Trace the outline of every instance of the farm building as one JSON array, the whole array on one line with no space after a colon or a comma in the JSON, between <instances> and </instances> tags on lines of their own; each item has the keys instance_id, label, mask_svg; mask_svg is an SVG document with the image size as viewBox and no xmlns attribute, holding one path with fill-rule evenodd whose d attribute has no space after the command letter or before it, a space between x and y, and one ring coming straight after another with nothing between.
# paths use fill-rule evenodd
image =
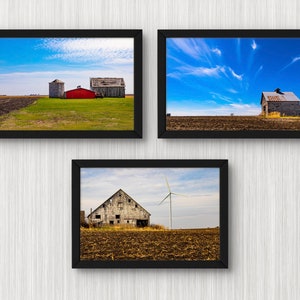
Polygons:
<instances>
[{"instance_id":1,"label":"farm building","mask_svg":"<svg viewBox=\"0 0 300 300\"><path fill-rule=\"evenodd\" d=\"M300 101L296 95L292 92L281 92L280 89L277 89L273 92L263 92L261 96L261 100L262 114L267 117L269 113L275 112L279 112L281 116L299 116L300 114Z\"/></svg>"},{"instance_id":2,"label":"farm building","mask_svg":"<svg viewBox=\"0 0 300 300\"><path fill-rule=\"evenodd\" d=\"M65 92L64 97L64 98L69 99L86 99L95 98L95 92L87 89L81 88L81 86L79 86L75 89L73 89Z\"/></svg>"},{"instance_id":3,"label":"farm building","mask_svg":"<svg viewBox=\"0 0 300 300\"><path fill-rule=\"evenodd\" d=\"M121 189L120 189L98 207L87 216L89 222L99 227L105 225L112 225L125 224L140 227L144 227L150 225L150 213L146 210L131 197L127 194Z\"/></svg>"},{"instance_id":4,"label":"farm building","mask_svg":"<svg viewBox=\"0 0 300 300\"><path fill-rule=\"evenodd\" d=\"M124 98L125 96L125 83L123 78L90 78L90 89L95 92L97 97L117 97Z\"/></svg>"},{"instance_id":5,"label":"farm building","mask_svg":"<svg viewBox=\"0 0 300 300\"><path fill-rule=\"evenodd\" d=\"M64 82L60 80L56 79L55 80L49 83L49 98L63 98L64 96Z\"/></svg>"}]
</instances>

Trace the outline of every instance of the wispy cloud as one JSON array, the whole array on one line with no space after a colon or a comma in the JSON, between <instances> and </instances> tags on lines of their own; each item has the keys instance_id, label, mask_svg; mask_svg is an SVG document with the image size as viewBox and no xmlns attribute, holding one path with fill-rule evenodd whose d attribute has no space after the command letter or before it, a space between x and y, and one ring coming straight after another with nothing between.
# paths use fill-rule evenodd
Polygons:
<instances>
[{"instance_id":1,"label":"wispy cloud","mask_svg":"<svg viewBox=\"0 0 300 300\"><path fill-rule=\"evenodd\" d=\"M213 50L211 51L219 56L223 55L222 54L221 50L217 48L213 48L215 49L211 49Z\"/></svg>"},{"instance_id":2,"label":"wispy cloud","mask_svg":"<svg viewBox=\"0 0 300 300\"><path fill-rule=\"evenodd\" d=\"M257 70L255 73L253 80L254 79L255 80L259 74L260 74L263 69L263 65L261 65Z\"/></svg>"},{"instance_id":3,"label":"wispy cloud","mask_svg":"<svg viewBox=\"0 0 300 300\"><path fill-rule=\"evenodd\" d=\"M284 66L280 71L282 71L287 68L294 64L295 63L300 60L300 56L293 58L291 62Z\"/></svg>"},{"instance_id":4,"label":"wispy cloud","mask_svg":"<svg viewBox=\"0 0 300 300\"><path fill-rule=\"evenodd\" d=\"M237 94L240 93L236 90L232 88L226 90L228 91L228 92L233 94Z\"/></svg>"},{"instance_id":5,"label":"wispy cloud","mask_svg":"<svg viewBox=\"0 0 300 300\"><path fill-rule=\"evenodd\" d=\"M172 45L172 48L179 52L182 52L196 60L200 61L205 62L209 65L215 64L214 63L214 59L212 58L216 56L220 57L222 54L222 50L217 47L211 47L206 43L204 39L198 38L192 39L194 38L170 38L169 41Z\"/></svg>"},{"instance_id":6,"label":"wispy cloud","mask_svg":"<svg viewBox=\"0 0 300 300\"><path fill-rule=\"evenodd\" d=\"M202 76L215 77L220 77L220 75L223 71L224 73L224 68L220 66L215 66L217 67L209 68L203 67L193 68L193 69L189 74L202 77Z\"/></svg>"},{"instance_id":7,"label":"wispy cloud","mask_svg":"<svg viewBox=\"0 0 300 300\"><path fill-rule=\"evenodd\" d=\"M220 100L230 103L234 102L233 101L232 98L229 97L224 95L224 94L213 92L208 93L211 95L212 95L213 99L215 99L219 101Z\"/></svg>"},{"instance_id":8,"label":"wispy cloud","mask_svg":"<svg viewBox=\"0 0 300 300\"><path fill-rule=\"evenodd\" d=\"M170 72L172 73L168 73L167 76L167 77L176 79L180 80L183 76L184 75L180 72Z\"/></svg>"},{"instance_id":9,"label":"wispy cloud","mask_svg":"<svg viewBox=\"0 0 300 300\"><path fill-rule=\"evenodd\" d=\"M199 47L194 41L193 39L175 38L171 38L173 39L169 39L174 43L176 49L187 54L188 55L196 59L199 59L200 54Z\"/></svg>"},{"instance_id":10,"label":"wispy cloud","mask_svg":"<svg viewBox=\"0 0 300 300\"><path fill-rule=\"evenodd\" d=\"M237 79L240 80L244 79L243 78L243 75L240 75L236 73L235 72L232 68L229 67L228 69L232 76Z\"/></svg>"},{"instance_id":11,"label":"wispy cloud","mask_svg":"<svg viewBox=\"0 0 300 300\"><path fill-rule=\"evenodd\" d=\"M212 67L201 67L187 66L188 65L179 67L177 71L168 73L167 76L171 78L182 79L182 77L187 76L206 77L214 77L216 78L221 76L221 74L225 72L225 71L224 67L220 66Z\"/></svg>"}]
</instances>

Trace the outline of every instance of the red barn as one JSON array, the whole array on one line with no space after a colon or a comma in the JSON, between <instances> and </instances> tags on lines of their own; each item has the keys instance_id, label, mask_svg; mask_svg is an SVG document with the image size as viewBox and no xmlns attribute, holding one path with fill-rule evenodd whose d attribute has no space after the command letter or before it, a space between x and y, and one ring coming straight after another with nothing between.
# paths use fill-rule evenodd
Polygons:
<instances>
[{"instance_id":1,"label":"red barn","mask_svg":"<svg viewBox=\"0 0 300 300\"><path fill-rule=\"evenodd\" d=\"M65 98L70 99L85 99L94 98L96 97L95 92L90 90L79 87L75 88L77 89L70 90L65 92Z\"/></svg>"}]
</instances>

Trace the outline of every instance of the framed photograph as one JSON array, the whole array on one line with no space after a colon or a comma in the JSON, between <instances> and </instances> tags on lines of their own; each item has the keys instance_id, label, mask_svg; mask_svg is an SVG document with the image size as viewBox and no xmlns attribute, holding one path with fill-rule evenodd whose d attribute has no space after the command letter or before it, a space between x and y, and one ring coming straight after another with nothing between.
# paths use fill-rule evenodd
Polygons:
<instances>
[{"instance_id":1,"label":"framed photograph","mask_svg":"<svg viewBox=\"0 0 300 300\"><path fill-rule=\"evenodd\" d=\"M228 160L72 160L72 268L228 268Z\"/></svg>"},{"instance_id":2,"label":"framed photograph","mask_svg":"<svg viewBox=\"0 0 300 300\"><path fill-rule=\"evenodd\" d=\"M0 138L142 138L142 30L0 30Z\"/></svg>"},{"instance_id":3,"label":"framed photograph","mask_svg":"<svg viewBox=\"0 0 300 300\"><path fill-rule=\"evenodd\" d=\"M297 79L300 72L300 30L158 30L158 138L300 138L300 86Z\"/></svg>"}]
</instances>

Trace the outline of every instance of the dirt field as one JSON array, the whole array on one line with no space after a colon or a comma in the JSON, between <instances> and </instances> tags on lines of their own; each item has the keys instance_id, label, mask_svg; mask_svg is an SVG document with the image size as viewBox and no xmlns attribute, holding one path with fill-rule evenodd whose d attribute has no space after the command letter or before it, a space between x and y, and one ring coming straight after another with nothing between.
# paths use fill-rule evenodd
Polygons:
<instances>
[{"instance_id":1,"label":"dirt field","mask_svg":"<svg viewBox=\"0 0 300 300\"><path fill-rule=\"evenodd\" d=\"M171 116L167 117L166 124L166 130L172 131L189 130L214 131L233 131L256 130L300 130L300 118L291 117L289 118L267 118L252 116L197 116L193 117L191 116L187 117Z\"/></svg>"},{"instance_id":2,"label":"dirt field","mask_svg":"<svg viewBox=\"0 0 300 300\"><path fill-rule=\"evenodd\" d=\"M217 227L212 229L171 230L154 230L150 231L144 230L131 230L121 231L94 229L81 229L80 246L80 260L86 260L153 260L157 261L166 260L192 261L195 260L219 260L220 247L219 232Z\"/></svg>"},{"instance_id":3,"label":"dirt field","mask_svg":"<svg viewBox=\"0 0 300 300\"><path fill-rule=\"evenodd\" d=\"M31 104L36 100L42 97L40 96L0 96L0 115L3 115L15 110L17 110L27 106Z\"/></svg>"}]
</instances>

